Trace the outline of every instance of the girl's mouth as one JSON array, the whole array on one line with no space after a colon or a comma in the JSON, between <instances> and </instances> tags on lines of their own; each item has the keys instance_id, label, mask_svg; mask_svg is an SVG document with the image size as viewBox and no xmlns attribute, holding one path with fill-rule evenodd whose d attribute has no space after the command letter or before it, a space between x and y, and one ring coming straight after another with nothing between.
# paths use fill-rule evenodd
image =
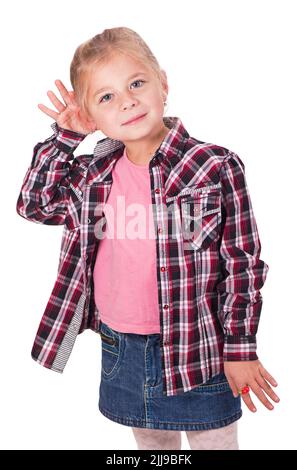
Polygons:
<instances>
[{"instance_id":1,"label":"girl's mouth","mask_svg":"<svg viewBox=\"0 0 297 470\"><path fill-rule=\"evenodd\" d=\"M146 114L142 114L142 115L137 116L134 118L122 124L124 125L133 124L140 121L142 119L146 116Z\"/></svg>"}]
</instances>

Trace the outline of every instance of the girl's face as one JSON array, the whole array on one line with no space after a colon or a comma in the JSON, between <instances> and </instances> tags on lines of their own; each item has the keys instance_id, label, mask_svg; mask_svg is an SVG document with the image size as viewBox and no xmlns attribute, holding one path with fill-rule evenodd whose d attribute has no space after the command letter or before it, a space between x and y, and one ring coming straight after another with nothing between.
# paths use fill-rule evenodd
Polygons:
<instances>
[{"instance_id":1,"label":"girl's face","mask_svg":"<svg viewBox=\"0 0 297 470\"><path fill-rule=\"evenodd\" d=\"M117 54L110 61L103 65L95 66L89 76L87 106L91 119L95 121L98 130L102 131L108 137L125 142L143 140L152 133L164 128L163 118L164 104L168 91L166 74L162 70L162 85L150 68L130 57ZM144 118L131 124L123 124L127 121L142 114L146 114Z\"/></svg>"}]
</instances>

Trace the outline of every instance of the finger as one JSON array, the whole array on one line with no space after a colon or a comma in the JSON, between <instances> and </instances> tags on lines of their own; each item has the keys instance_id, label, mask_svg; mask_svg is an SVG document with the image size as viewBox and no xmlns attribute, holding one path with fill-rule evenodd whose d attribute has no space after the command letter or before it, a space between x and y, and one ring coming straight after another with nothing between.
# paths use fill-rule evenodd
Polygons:
<instances>
[{"instance_id":1,"label":"finger","mask_svg":"<svg viewBox=\"0 0 297 470\"><path fill-rule=\"evenodd\" d=\"M47 93L48 96L50 100L57 109L59 112L63 112L65 109L65 104L62 103L50 89Z\"/></svg>"},{"instance_id":2,"label":"finger","mask_svg":"<svg viewBox=\"0 0 297 470\"><path fill-rule=\"evenodd\" d=\"M257 411L256 407L253 402L251 398L250 393L244 393L246 394L241 394L242 399L250 411L255 412ZM241 386L240 388L242 388Z\"/></svg>"},{"instance_id":3,"label":"finger","mask_svg":"<svg viewBox=\"0 0 297 470\"><path fill-rule=\"evenodd\" d=\"M69 95L71 100L72 100L73 103L77 105L76 100L76 99L74 91L69 91Z\"/></svg>"},{"instance_id":4,"label":"finger","mask_svg":"<svg viewBox=\"0 0 297 470\"><path fill-rule=\"evenodd\" d=\"M279 402L280 400L279 398L275 393L270 386L266 381L261 375L260 375L256 377L256 380L258 384L265 392L268 396L276 402Z\"/></svg>"},{"instance_id":5,"label":"finger","mask_svg":"<svg viewBox=\"0 0 297 470\"><path fill-rule=\"evenodd\" d=\"M38 108L43 112L55 120L57 120L58 115L59 114L54 111L48 108L44 105L42 104L38 104Z\"/></svg>"},{"instance_id":6,"label":"finger","mask_svg":"<svg viewBox=\"0 0 297 470\"><path fill-rule=\"evenodd\" d=\"M274 409L273 405L272 405L263 392L261 387L260 387L256 381L253 381L250 386L252 390L258 398L263 404L265 406L270 410Z\"/></svg>"},{"instance_id":7,"label":"finger","mask_svg":"<svg viewBox=\"0 0 297 470\"><path fill-rule=\"evenodd\" d=\"M68 91L61 81L59 80L55 80L55 83L60 92L62 97L64 100L66 104L66 105L70 105L72 102L71 98L69 95Z\"/></svg>"},{"instance_id":8,"label":"finger","mask_svg":"<svg viewBox=\"0 0 297 470\"><path fill-rule=\"evenodd\" d=\"M267 370L261 365L259 368L259 370L261 374L270 384L274 386L278 386L278 384L277 382Z\"/></svg>"}]
</instances>

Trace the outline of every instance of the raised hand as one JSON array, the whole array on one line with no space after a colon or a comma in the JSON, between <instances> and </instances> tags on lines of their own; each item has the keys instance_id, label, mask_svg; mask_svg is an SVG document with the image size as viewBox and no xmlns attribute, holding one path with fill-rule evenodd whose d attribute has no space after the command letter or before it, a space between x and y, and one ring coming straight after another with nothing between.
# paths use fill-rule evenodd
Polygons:
<instances>
[{"instance_id":1,"label":"raised hand","mask_svg":"<svg viewBox=\"0 0 297 470\"><path fill-rule=\"evenodd\" d=\"M42 104L38 104L38 108L43 112L55 120L59 126L69 130L85 134L88 134L98 130L95 122L86 118L81 111L81 109L77 103L74 92L70 91L68 92L66 88L60 80L55 80L55 83L64 101L63 104L51 90L47 92L48 97L57 110L58 112L50 109Z\"/></svg>"}]
</instances>

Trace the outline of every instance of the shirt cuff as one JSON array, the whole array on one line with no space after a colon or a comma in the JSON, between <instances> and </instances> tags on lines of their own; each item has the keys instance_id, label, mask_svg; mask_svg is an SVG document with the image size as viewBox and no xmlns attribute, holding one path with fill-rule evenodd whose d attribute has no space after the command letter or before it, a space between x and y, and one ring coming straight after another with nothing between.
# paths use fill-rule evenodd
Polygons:
<instances>
[{"instance_id":1,"label":"shirt cuff","mask_svg":"<svg viewBox=\"0 0 297 470\"><path fill-rule=\"evenodd\" d=\"M79 144L87 135L82 133L63 128L56 123L58 122L51 123L51 128L53 129L55 136L55 143L56 147L66 153L71 152L76 148Z\"/></svg>"},{"instance_id":2,"label":"shirt cuff","mask_svg":"<svg viewBox=\"0 0 297 470\"><path fill-rule=\"evenodd\" d=\"M257 347L256 335L248 335L244 336L242 335L238 336L234 335L225 335L224 340L223 361L240 361L257 360L258 358L256 351Z\"/></svg>"}]
</instances>

